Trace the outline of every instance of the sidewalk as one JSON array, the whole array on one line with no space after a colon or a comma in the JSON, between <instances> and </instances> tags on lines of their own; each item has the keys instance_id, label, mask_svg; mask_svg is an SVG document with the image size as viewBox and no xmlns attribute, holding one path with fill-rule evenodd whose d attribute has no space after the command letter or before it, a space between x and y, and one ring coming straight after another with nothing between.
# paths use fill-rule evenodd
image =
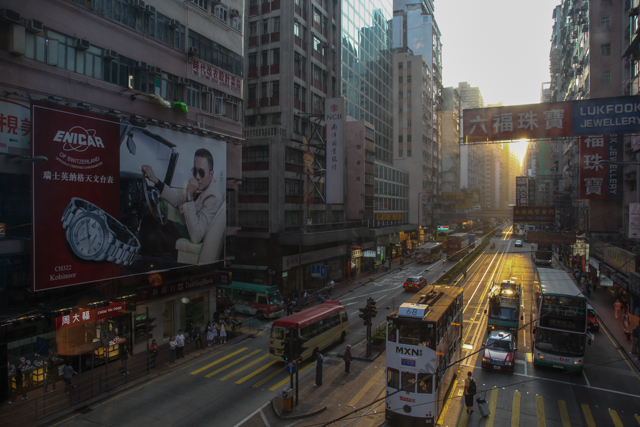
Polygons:
<instances>
[{"instance_id":1,"label":"sidewalk","mask_svg":"<svg viewBox=\"0 0 640 427\"><path fill-rule=\"evenodd\" d=\"M624 333L621 313L618 319L616 319L613 305L616 299L608 290L601 288L597 291L592 291L588 300L598 316L601 328L605 328L617 344L618 348L626 355L626 359L630 361L636 372L640 373L640 361L637 355L633 355L631 352L632 341L627 339ZM553 266L566 271L571 274L570 268L559 262L554 252ZM631 331L635 325L631 324L628 331Z\"/></svg>"}]
</instances>

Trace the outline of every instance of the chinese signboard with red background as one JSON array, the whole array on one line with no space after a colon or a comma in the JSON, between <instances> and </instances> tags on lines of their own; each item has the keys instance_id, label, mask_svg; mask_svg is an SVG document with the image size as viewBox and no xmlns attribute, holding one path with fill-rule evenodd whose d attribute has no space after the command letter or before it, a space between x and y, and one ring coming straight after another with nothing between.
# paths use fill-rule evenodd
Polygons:
<instances>
[{"instance_id":1,"label":"chinese signboard with red background","mask_svg":"<svg viewBox=\"0 0 640 427\"><path fill-rule=\"evenodd\" d=\"M619 178L619 170L618 165L612 164L601 164L601 160L618 161L619 136L616 133L611 135L591 135L580 138L580 195L581 199L616 199L620 198Z\"/></svg>"},{"instance_id":2,"label":"chinese signboard with red background","mask_svg":"<svg viewBox=\"0 0 640 427\"><path fill-rule=\"evenodd\" d=\"M576 233L558 233L539 231L528 231L528 241L534 243L551 243L574 244L576 241Z\"/></svg>"}]
</instances>

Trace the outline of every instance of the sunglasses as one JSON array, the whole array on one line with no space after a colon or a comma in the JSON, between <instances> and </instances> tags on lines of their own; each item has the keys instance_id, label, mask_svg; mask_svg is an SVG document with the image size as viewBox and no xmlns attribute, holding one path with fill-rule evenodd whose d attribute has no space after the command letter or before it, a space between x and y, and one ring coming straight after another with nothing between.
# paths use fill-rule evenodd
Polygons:
<instances>
[{"instance_id":1,"label":"sunglasses","mask_svg":"<svg viewBox=\"0 0 640 427\"><path fill-rule=\"evenodd\" d=\"M204 178L206 174L205 170L201 168L192 168L191 170L194 178L197 178L197 174L198 176L199 174L200 178Z\"/></svg>"}]
</instances>

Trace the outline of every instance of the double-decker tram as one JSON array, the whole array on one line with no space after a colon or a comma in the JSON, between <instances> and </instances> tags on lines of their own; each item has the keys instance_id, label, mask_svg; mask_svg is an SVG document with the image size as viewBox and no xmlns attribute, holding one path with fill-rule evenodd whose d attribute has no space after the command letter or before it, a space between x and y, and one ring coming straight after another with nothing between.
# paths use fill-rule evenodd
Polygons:
<instances>
[{"instance_id":1,"label":"double-decker tram","mask_svg":"<svg viewBox=\"0 0 640 427\"><path fill-rule=\"evenodd\" d=\"M586 345L591 343L592 336L588 331L587 300L566 271L546 268L537 268L536 275L539 280L534 282L535 301L537 305L535 325L532 329L533 357L534 365L540 365L579 371L583 370Z\"/></svg>"},{"instance_id":2,"label":"double-decker tram","mask_svg":"<svg viewBox=\"0 0 640 427\"><path fill-rule=\"evenodd\" d=\"M448 365L460 359L463 327L463 291L460 287L436 285L427 294L416 295L387 317L386 396L386 418L392 426L435 426L444 406L444 401L458 367Z\"/></svg>"}]
</instances>

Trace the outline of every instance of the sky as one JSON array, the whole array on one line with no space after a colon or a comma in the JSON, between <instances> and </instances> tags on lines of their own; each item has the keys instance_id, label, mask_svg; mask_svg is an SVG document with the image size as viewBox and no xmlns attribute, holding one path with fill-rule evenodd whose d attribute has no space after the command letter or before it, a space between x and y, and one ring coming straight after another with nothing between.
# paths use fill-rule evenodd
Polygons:
<instances>
[{"instance_id":1,"label":"sky","mask_svg":"<svg viewBox=\"0 0 640 427\"><path fill-rule=\"evenodd\" d=\"M549 64L550 43L553 22L552 15L554 9L562 0L434 0L435 18L441 32L444 87L457 87L459 82L467 82L473 87L479 87L485 104L495 104L501 102L505 105L540 103L541 83L550 81ZM524 155L526 143L514 149Z\"/></svg>"}]
</instances>

